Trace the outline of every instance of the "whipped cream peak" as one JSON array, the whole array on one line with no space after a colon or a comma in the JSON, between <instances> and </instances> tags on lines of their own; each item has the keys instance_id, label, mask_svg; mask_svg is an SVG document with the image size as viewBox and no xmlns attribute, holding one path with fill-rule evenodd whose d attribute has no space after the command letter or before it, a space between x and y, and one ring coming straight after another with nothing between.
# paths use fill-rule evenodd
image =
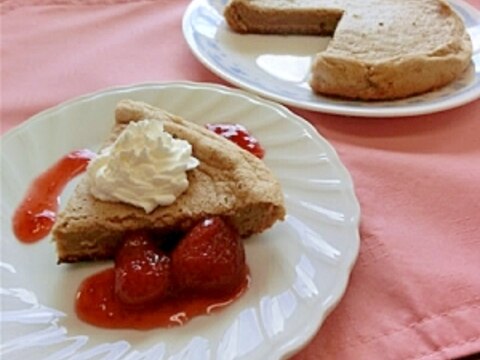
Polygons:
<instances>
[{"instance_id":1,"label":"whipped cream peak","mask_svg":"<svg viewBox=\"0 0 480 360\"><path fill-rule=\"evenodd\" d=\"M93 196L104 201L124 202L142 208L148 213L152 211L158 206L164 206L172 204L188 187L187 171L194 169L199 163L198 159L192 156L192 145L184 140L176 139L170 134L164 131L162 121L145 119L137 122L131 122L111 145L103 149L97 157L91 161L87 169L87 174L90 184L90 189Z\"/></svg>"}]
</instances>

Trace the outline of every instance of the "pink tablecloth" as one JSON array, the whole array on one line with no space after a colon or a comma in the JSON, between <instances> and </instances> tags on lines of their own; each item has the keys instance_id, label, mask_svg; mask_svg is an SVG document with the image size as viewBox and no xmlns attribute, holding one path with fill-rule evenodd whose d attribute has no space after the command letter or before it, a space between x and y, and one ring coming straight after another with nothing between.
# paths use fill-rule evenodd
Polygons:
<instances>
[{"instance_id":1,"label":"pink tablecloth","mask_svg":"<svg viewBox=\"0 0 480 360\"><path fill-rule=\"evenodd\" d=\"M463 107L436 114L404 119L359 119L294 110L307 119L333 144L352 175L362 210L360 255L344 298L309 345L295 355L295 359L441 359L469 355L480 350L480 99ZM189 1L107 0L3 0L1 20L1 118L3 133L37 112L75 96L110 86L150 81L185 80L225 83L201 66L191 53L181 34L181 18ZM480 0L469 0L473 5L480 9Z\"/></svg>"}]
</instances>

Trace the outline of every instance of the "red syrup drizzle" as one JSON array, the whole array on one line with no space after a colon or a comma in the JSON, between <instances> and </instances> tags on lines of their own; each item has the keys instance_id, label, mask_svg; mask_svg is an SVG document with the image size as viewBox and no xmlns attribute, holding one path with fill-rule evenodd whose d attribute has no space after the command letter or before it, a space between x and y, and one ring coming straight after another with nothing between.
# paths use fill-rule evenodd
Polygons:
<instances>
[{"instance_id":1,"label":"red syrup drizzle","mask_svg":"<svg viewBox=\"0 0 480 360\"><path fill-rule=\"evenodd\" d=\"M206 127L207 129L216 133L233 142L242 148L250 152L254 155L261 159L265 156L265 151L257 139L250 135L247 129L241 125L237 124L207 124Z\"/></svg>"},{"instance_id":2,"label":"red syrup drizzle","mask_svg":"<svg viewBox=\"0 0 480 360\"><path fill-rule=\"evenodd\" d=\"M134 307L126 305L119 300L115 293L114 287L115 279L115 268L109 268L85 279L80 286L76 296L75 309L78 317L85 322L100 327L114 329L118 328L145 330L161 327L171 327L183 325L196 316L210 314L230 304L243 294L248 287L249 277L246 272L244 279L240 285L232 291L221 294L208 294L182 293L151 304Z\"/></svg>"},{"instance_id":3,"label":"red syrup drizzle","mask_svg":"<svg viewBox=\"0 0 480 360\"><path fill-rule=\"evenodd\" d=\"M84 149L74 151L66 155L35 179L29 188L26 195L16 210L13 217L13 230L15 235L21 242L28 243L34 243L48 235L56 219L59 205L59 196L64 188L70 180L85 170L89 162L96 154L88 150Z\"/></svg>"}]
</instances>

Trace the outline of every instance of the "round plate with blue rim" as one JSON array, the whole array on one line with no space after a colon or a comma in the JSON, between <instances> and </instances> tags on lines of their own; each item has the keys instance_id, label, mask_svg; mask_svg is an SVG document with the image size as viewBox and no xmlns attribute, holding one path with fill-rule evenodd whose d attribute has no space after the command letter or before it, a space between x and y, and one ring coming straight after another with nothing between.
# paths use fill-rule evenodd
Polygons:
<instances>
[{"instance_id":1,"label":"round plate with blue rim","mask_svg":"<svg viewBox=\"0 0 480 360\"><path fill-rule=\"evenodd\" d=\"M310 110L328 113L367 117L393 117L419 115L450 109L470 102L480 97L480 12L470 5L460 0L448 0L463 19L474 45L474 52L470 66L461 78L447 86L435 91L401 100L370 102L335 99L314 94L311 90L308 83L311 62L316 53L325 49L330 39L326 37L259 35L253 34L245 35L237 34L229 30L223 16L223 10L228 0L193 0L185 12L183 20L183 31L185 39L198 60L214 73L233 84L284 104Z\"/></svg>"}]
</instances>

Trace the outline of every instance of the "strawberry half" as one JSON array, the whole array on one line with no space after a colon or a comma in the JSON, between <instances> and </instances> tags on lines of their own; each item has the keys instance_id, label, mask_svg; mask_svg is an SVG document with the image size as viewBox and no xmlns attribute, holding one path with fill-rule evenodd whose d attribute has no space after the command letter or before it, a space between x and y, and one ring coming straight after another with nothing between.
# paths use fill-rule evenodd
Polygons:
<instances>
[{"instance_id":1,"label":"strawberry half","mask_svg":"<svg viewBox=\"0 0 480 360\"><path fill-rule=\"evenodd\" d=\"M245 261L245 253L242 241L236 231L219 217L215 217L204 220L191 229L172 252L171 256L175 285L182 290L201 292L225 292L231 290L239 285L245 277L246 266Z\"/></svg>"},{"instance_id":2,"label":"strawberry half","mask_svg":"<svg viewBox=\"0 0 480 360\"><path fill-rule=\"evenodd\" d=\"M170 258L157 247L146 232L132 232L126 236L122 245L117 253L115 260L115 292L117 297L124 303L130 305L144 305L163 298L168 295L170 288L171 269Z\"/></svg>"}]
</instances>

